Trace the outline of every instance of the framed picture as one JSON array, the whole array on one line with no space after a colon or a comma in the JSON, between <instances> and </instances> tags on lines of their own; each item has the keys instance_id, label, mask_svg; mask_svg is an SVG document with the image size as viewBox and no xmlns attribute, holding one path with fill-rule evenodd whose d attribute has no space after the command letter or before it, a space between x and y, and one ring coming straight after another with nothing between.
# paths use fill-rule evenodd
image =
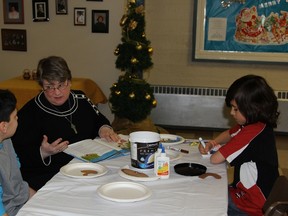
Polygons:
<instances>
[{"instance_id":1,"label":"framed picture","mask_svg":"<svg viewBox=\"0 0 288 216\"><path fill-rule=\"evenodd\" d=\"M3 0L3 10L4 20L4 24L24 24L24 11L23 0Z\"/></svg>"},{"instance_id":2,"label":"framed picture","mask_svg":"<svg viewBox=\"0 0 288 216\"><path fill-rule=\"evenodd\" d=\"M68 13L68 7L67 0L55 0L56 8L56 14L61 15L61 14L63 15L67 15Z\"/></svg>"},{"instance_id":3,"label":"framed picture","mask_svg":"<svg viewBox=\"0 0 288 216\"><path fill-rule=\"evenodd\" d=\"M86 8L74 8L74 25L77 26L85 26L86 24Z\"/></svg>"},{"instance_id":4,"label":"framed picture","mask_svg":"<svg viewBox=\"0 0 288 216\"><path fill-rule=\"evenodd\" d=\"M270 1L259 1L237 0L232 1L226 0L221 1L209 0L195 0L194 9L193 44L193 60L196 61L241 61L259 63L288 63L288 36L287 32L288 26L286 19L288 15L288 6L287 1L272 0Z\"/></svg>"},{"instance_id":5,"label":"framed picture","mask_svg":"<svg viewBox=\"0 0 288 216\"><path fill-rule=\"evenodd\" d=\"M92 10L92 32L95 33L108 33L109 31L109 11L107 10Z\"/></svg>"},{"instance_id":6,"label":"framed picture","mask_svg":"<svg viewBox=\"0 0 288 216\"><path fill-rule=\"evenodd\" d=\"M32 0L33 14L33 20L34 22L49 21L49 9L48 0Z\"/></svg>"},{"instance_id":7,"label":"framed picture","mask_svg":"<svg viewBox=\"0 0 288 216\"><path fill-rule=\"evenodd\" d=\"M27 43L26 34L26 30L14 29L1 29L2 46L2 50L21 51L27 51Z\"/></svg>"}]
</instances>

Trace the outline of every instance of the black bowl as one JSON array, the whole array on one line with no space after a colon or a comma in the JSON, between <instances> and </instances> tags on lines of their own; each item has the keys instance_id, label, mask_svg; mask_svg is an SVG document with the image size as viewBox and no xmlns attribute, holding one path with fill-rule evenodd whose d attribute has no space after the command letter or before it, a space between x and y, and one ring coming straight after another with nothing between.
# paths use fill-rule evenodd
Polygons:
<instances>
[{"instance_id":1,"label":"black bowl","mask_svg":"<svg viewBox=\"0 0 288 216\"><path fill-rule=\"evenodd\" d=\"M203 174L206 173L207 167L204 166L204 165L193 163L181 163L174 166L174 168L175 172L181 175L188 176L198 176Z\"/></svg>"}]
</instances>

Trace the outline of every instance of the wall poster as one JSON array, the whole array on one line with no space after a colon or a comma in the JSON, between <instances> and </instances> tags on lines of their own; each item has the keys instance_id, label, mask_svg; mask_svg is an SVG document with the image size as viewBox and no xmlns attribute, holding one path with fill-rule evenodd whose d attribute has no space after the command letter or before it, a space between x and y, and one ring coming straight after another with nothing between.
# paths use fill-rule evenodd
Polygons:
<instances>
[{"instance_id":1,"label":"wall poster","mask_svg":"<svg viewBox=\"0 0 288 216\"><path fill-rule=\"evenodd\" d=\"M193 60L211 60L234 61L271 62L288 62L288 0L259 0L255 1L245 0L236 0L232 1L226 0L195 0L194 11L194 22L193 35L194 39Z\"/></svg>"}]
</instances>

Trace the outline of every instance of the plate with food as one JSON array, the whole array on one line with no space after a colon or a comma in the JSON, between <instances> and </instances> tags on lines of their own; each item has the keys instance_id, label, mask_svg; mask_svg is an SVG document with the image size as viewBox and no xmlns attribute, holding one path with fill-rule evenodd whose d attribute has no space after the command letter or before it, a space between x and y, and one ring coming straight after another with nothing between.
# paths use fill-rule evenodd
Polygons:
<instances>
[{"instance_id":1,"label":"plate with food","mask_svg":"<svg viewBox=\"0 0 288 216\"><path fill-rule=\"evenodd\" d=\"M155 175L154 170L155 169L149 169L149 171L146 170L144 174L144 171L141 171L138 169L131 168L127 165L126 165L119 170L118 174L122 177L129 180L136 181L154 181L159 179L160 177Z\"/></svg>"},{"instance_id":2,"label":"plate with food","mask_svg":"<svg viewBox=\"0 0 288 216\"><path fill-rule=\"evenodd\" d=\"M116 202L135 202L144 200L148 198L152 195L152 191L146 186L138 183L132 182L111 182L113 183L108 183L99 187L97 190L97 194L101 197L108 200Z\"/></svg>"},{"instance_id":3,"label":"plate with food","mask_svg":"<svg viewBox=\"0 0 288 216\"><path fill-rule=\"evenodd\" d=\"M167 134L160 134L160 143L161 141L162 145L166 146L164 145L174 145L183 143L186 140L182 137L177 135Z\"/></svg>"},{"instance_id":4,"label":"plate with food","mask_svg":"<svg viewBox=\"0 0 288 216\"><path fill-rule=\"evenodd\" d=\"M61 166L60 173L61 173L66 176L76 178L92 178L99 177L105 175L108 171L108 169L106 167L99 164L93 163L71 163L73 164L68 164L62 167Z\"/></svg>"}]
</instances>

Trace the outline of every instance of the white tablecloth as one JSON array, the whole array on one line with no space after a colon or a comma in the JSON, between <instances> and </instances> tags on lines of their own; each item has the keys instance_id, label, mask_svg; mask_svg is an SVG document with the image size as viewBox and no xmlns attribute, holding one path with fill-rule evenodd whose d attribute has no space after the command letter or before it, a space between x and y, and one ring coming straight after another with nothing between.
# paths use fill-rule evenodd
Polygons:
<instances>
[{"instance_id":1,"label":"white tablecloth","mask_svg":"<svg viewBox=\"0 0 288 216\"><path fill-rule=\"evenodd\" d=\"M152 196L145 200L137 202L127 203L122 203L110 201L102 198L96 193L97 188L102 185L107 183L119 181L130 181L119 176L118 172L121 167L131 164L130 156L122 157L110 160L103 161L99 163L106 166L109 170L107 174L100 177L88 179L73 178L67 177L60 173L56 174L45 186L38 191L34 197L27 202L19 212L17 216L80 216L93 216L97 215L114 216L114 215L121 216L180 216L202 216L220 216L227 215L227 178L226 163L215 165L210 164L209 158L202 158L198 151L197 147L192 147L186 144L175 146L190 150L189 154L182 154L181 158L175 161L171 162L171 171L170 178L166 180L162 179L148 182L137 182L148 187L152 190ZM218 180L210 176L205 179L201 179L195 176L191 177L178 175L174 170L174 165L182 162L193 162L202 164L207 167L207 172L213 172L219 174L222 178ZM80 162L79 160L73 159L70 163Z\"/></svg>"}]
</instances>

